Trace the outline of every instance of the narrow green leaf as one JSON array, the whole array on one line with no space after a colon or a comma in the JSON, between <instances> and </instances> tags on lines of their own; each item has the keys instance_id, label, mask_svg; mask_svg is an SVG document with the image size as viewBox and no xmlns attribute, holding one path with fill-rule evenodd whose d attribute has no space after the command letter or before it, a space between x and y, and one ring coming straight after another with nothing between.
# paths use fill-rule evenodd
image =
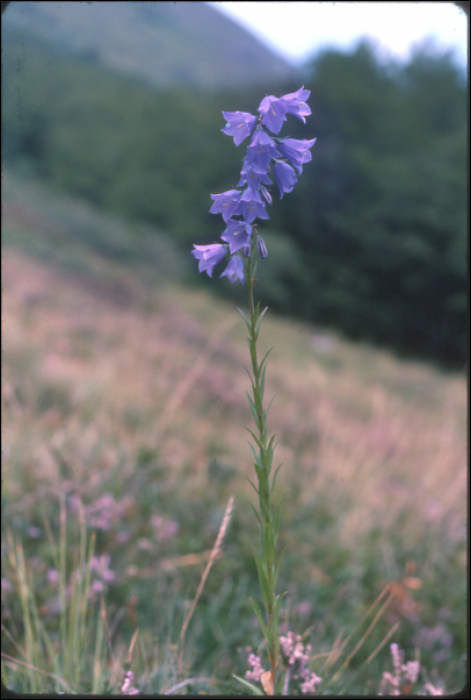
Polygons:
<instances>
[{"instance_id":1,"label":"narrow green leaf","mask_svg":"<svg viewBox=\"0 0 471 700\"><path fill-rule=\"evenodd\" d=\"M273 634L272 638L274 637L277 642L278 639L278 634L277 634L279 622L279 616L280 608L283 596L277 596L275 603L273 614L269 628L269 633ZM275 648L277 648L277 645L275 641Z\"/></svg>"},{"instance_id":2,"label":"narrow green leaf","mask_svg":"<svg viewBox=\"0 0 471 700\"><path fill-rule=\"evenodd\" d=\"M270 527L265 528L265 560L273 562L274 558L274 547L273 534Z\"/></svg>"},{"instance_id":3,"label":"narrow green leaf","mask_svg":"<svg viewBox=\"0 0 471 700\"><path fill-rule=\"evenodd\" d=\"M254 556L258 572L262 596L266 609L268 609L270 596L269 595L269 589L268 582L266 574L264 570L263 563L260 559L258 555L254 552Z\"/></svg>"},{"instance_id":4,"label":"narrow green leaf","mask_svg":"<svg viewBox=\"0 0 471 700\"><path fill-rule=\"evenodd\" d=\"M256 443L260 450L263 449L263 446L259 439L254 433L253 431L246 426L241 426L243 427L248 431ZM248 440L248 444L252 444L249 442Z\"/></svg>"},{"instance_id":5,"label":"narrow green leaf","mask_svg":"<svg viewBox=\"0 0 471 700\"><path fill-rule=\"evenodd\" d=\"M269 411L271 406L273 402L276 397L276 394L270 401L266 410L265 415L265 419L267 415L268 416Z\"/></svg>"},{"instance_id":6,"label":"narrow green leaf","mask_svg":"<svg viewBox=\"0 0 471 700\"><path fill-rule=\"evenodd\" d=\"M264 695L263 691L244 679L241 678L234 674L232 674L234 678L247 687L252 691L254 695Z\"/></svg>"},{"instance_id":7,"label":"narrow green leaf","mask_svg":"<svg viewBox=\"0 0 471 700\"><path fill-rule=\"evenodd\" d=\"M255 328L254 335L257 340L259 334L261 323L262 320L265 314L268 309L268 307L266 307L260 315L257 321L257 324Z\"/></svg>"},{"instance_id":8,"label":"narrow green leaf","mask_svg":"<svg viewBox=\"0 0 471 700\"><path fill-rule=\"evenodd\" d=\"M247 442L251 449L254 455L255 460L258 465L260 460L260 456L257 452L255 448L250 442L251 441L247 441Z\"/></svg>"},{"instance_id":9,"label":"narrow green leaf","mask_svg":"<svg viewBox=\"0 0 471 700\"><path fill-rule=\"evenodd\" d=\"M285 679L286 671L280 678L276 686L276 695L282 695L282 691L284 682L284 677ZM276 649L275 651L277 652L279 650ZM278 655L277 653L275 654Z\"/></svg>"},{"instance_id":10,"label":"narrow green leaf","mask_svg":"<svg viewBox=\"0 0 471 700\"><path fill-rule=\"evenodd\" d=\"M274 453L275 446L273 444L274 436L273 436L270 441L267 447L265 452L266 456L266 463L269 473L271 469ZM273 487L272 486L271 492L273 491Z\"/></svg>"},{"instance_id":11,"label":"narrow green leaf","mask_svg":"<svg viewBox=\"0 0 471 700\"><path fill-rule=\"evenodd\" d=\"M257 413L257 415L259 415L263 414L263 408L259 390L257 388L253 387L253 391L254 403Z\"/></svg>"},{"instance_id":12,"label":"narrow green leaf","mask_svg":"<svg viewBox=\"0 0 471 700\"><path fill-rule=\"evenodd\" d=\"M245 477L249 482L252 486L257 494L258 495L259 495L259 491L254 484L250 478L246 477Z\"/></svg>"},{"instance_id":13,"label":"narrow green leaf","mask_svg":"<svg viewBox=\"0 0 471 700\"><path fill-rule=\"evenodd\" d=\"M257 490L258 495L265 500L264 493L266 486L266 480L265 475L262 468L259 463L258 459L256 459L253 465L256 473L259 484L259 488Z\"/></svg>"},{"instance_id":14,"label":"narrow green leaf","mask_svg":"<svg viewBox=\"0 0 471 700\"><path fill-rule=\"evenodd\" d=\"M255 422L258 426L258 420L259 418L254 404L253 401L248 392L246 392L252 412L254 419Z\"/></svg>"},{"instance_id":15,"label":"narrow green leaf","mask_svg":"<svg viewBox=\"0 0 471 700\"><path fill-rule=\"evenodd\" d=\"M260 376L260 394L262 401L263 399L265 388L265 381L266 365L262 370Z\"/></svg>"},{"instance_id":16,"label":"narrow green leaf","mask_svg":"<svg viewBox=\"0 0 471 700\"><path fill-rule=\"evenodd\" d=\"M275 658L278 658L279 652L279 636L278 631L275 635L275 645L274 654Z\"/></svg>"},{"instance_id":17,"label":"narrow green leaf","mask_svg":"<svg viewBox=\"0 0 471 700\"><path fill-rule=\"evenodd\" d=\"M282 567L282 563L286 549L286 547L285 547L279 556L278 559L275 569L274 574L274 579L273 587L276 588L276 586L280 572Z\"/></svg>"},{"instance_id":18,"label":"narrow green leaf","mask_svg":"<svg viewBox=\"0 0 471 700\"><path fill-rule=\"evenodd\" d=\"M273 445L276 435L275 433L271 438L269 443L268 445L268 449L270 450L274 450L276 446L277 442L274 446L274 443Z\"/></svg>"},{"instance_id":19,"label":"narrow green leaf","mask_svg":"<svg viewBox=\"0 0 471 700\"><path fill-rule=\"evenodd\" d=\"M270 621L268 629L268 633L270 636L270 640L276 639L278 630L278 620L276 619L276 615L274 614Z\"/></svg>"},{"instance_id":20,"label":"narrow green leaf","mask_svg":"<svg viewBox=\"0 0 471 700\"><path fill-rule=\"evenodd\" d=\"M249 371L245 365L244 364L244 368L247 373L248 376L251 382L252 383L253 383L252 380L252 375Z\"/></svg>"},{"instance_id":21,"label":"narrow green leaf","mask_svg":"<svg viewBox=\"0 0 471 700\"><path fill-rule=\"evenodd\" d=\"M262 529L263 525L259 514L255 508L252 504L250 504L252 508L260 526ZM253 487L253 484L252 485Z\"/></svg>"},{"instance_id":22,"label":"narrow green leaf","mask_svg":"<svg viewBox=\"0 0 471 700\"><path fill-rule=\"evenodd\" d=\"M283 601L284 596L287 595L287 591L286 591L276 597L274 614L276 615L276 618L278 621L280 612L281 604Z\"/></svg>"},{"instance_id":23,"label":"narrow green leaf","mask_svg":"<svg viewBox=\"0 0 471 700\"><path fill-rule=\"evenodd\" d=\"M280 469L283 465L283 463L280 463L276 469L275 473L273 477L272 483L271 485L270 496L272 495L274 490L277 476Z\"/></svg>"},{"instance_id":24,"label":"narrow green leaf","mask_svg":"<svg viewBox=\"0 0 471 700\"><path fill-rule=\"evenodd\" d=\"M273 460L274 452L273 448L267 448L265 452L267 465L268 464L269 464L271 469Z\"/></svg>"},{"instance_id":25,"label":"narrow green leaf","mask_svg":"<svg viewBox=\"0 0 471 700\"><path fill-rule=\"evenodd\" d=\"M254 469L256 464L263 474L263 466L261 463L260 455L259 454L256 450L254 446L249 442L251 441L247 441L247 443L250 447L253 453L254 457ZM257 475L258 477L258 472Z\"/></svg>"},{"instance_id":26,"label":"narrow green leaf","mask_svg":"<svg viewBox=\"0 0 471 700\"><path fill-rule=\"evenodd\" d=\"M264 459L264 469L266 470L267 476L268 478L269 476L271 471L272 463L272 456L269 454L265 454Z\"/></svg>"},{"instance_id":27,"label":"narrow green leaf","mask_svg":"<svg viewBox=\"0 0 471 700\"><path fill-rule=\"evenodd\" d=\"M273 528L274 532L274 540L276 544L276 542L278 534L279 522L280 512L281 506L283 501L286 496L284 493L279 502L274 510Z\"/></svg>"},{"instance_id":28,"label":"narrow green leaf","mask_svg":"<svg viewBox=\"0 0 471 700\"><path fill-rule=\"evenodd\" d=\"M263 368L267 361L267 359L270 353L274 348L274 346L272 346L267 352L263 358L259 365L259 371L261 372Z\"/></svg>"},{"instance_id":29,"label":"narrow green leaf","mask_svg":"<svg viewBox=\"0 0 471 700\"><path fill-rule=\"evenodd\" d=\"M259 498L261 513L261 514L265 524L268 520L269 513L268 508L268 504L266 504L264 499L262 495L260 495ZM263 540L262 542L262 549L263 547Z\"/></svg>"},{"instance_id":30,"label":"narrow green leaf","mask_svg":"<svg viewBox=\"0 0 471 700\"><path fill-rule=\"evenodd\" d=\"M251 325L248 320L246 316L242 311L242 310L237 307L237 309L242 316L246 324L249 331L250 333L251 331Z\"/></svg>"},{"instance_id":31,"label":"narrow green leaf","mask_svg":"<svg viewBox=\"0 0 471 700\"><path fill-rule=\"evenodd\" d=\"M254 467L260 486L266 482L265 476L263 471L263 467L261 466L259 462L259 458L252 446L251 446L256 456L254 464Z\"/></svg>"},{"instance_id":32,"label":"narrow green leaf","mask_svg":"<svg viewBox=\"0 0 471 700\"><path fill-rule=\"evenodd\" d=\"M287 595L287 590L280 595L278 595L275 604L275 608L278 615L280 610L281 604L285 595Z\"/></svg>"},{"instance_id":33,"label":"narrow green leaf","mask_svg":"<svg viewBox=\"0 0 471 700\"><path fill-rule=\"evenodd\" d=\"M260 484L260 487L263 488L263 493L266 493L266 489L268 485L267 482L266 475L260 455L256 459L254 462L254 468L257 474L258 479Z\"/></svg>"},{"instance_id":34,"label":"narrow green leaf","mask_svg":"<svg viewBox=\"0 0 471 700\"><path fill-rule=\"evenodd\" d=\"M268 639L268 631L266 627L265 623L263 620L262 614L258 605L252 598L249 598L252 604L253 609L256 615L259 622L262 633L265 638Z\"/></svg>"}]
</instances>

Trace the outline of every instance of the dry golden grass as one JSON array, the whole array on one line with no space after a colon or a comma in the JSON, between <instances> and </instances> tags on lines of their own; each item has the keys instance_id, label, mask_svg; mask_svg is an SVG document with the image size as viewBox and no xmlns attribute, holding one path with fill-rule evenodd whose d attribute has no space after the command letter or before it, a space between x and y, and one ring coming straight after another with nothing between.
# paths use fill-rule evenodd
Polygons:
<instances>
[{"instance_id":1,"label":"dry golden grass","mask_svg":"<svg viewBox=\"0 0 471 700\"><path fill-rule=\"evenodd\" d=\"M87 468L91 457L102 470L119 468L123 477L132 473L139 448L155 449L175 479L184 466L196 485L206 479L210 451L248 476L253 471L242 425L252 421L245 394L249 384L243 366L248 362L243 321L230 305L212 300L204 293L171 288L153 292L125 272L111 284L93 285L6 249L3 255L3 433L6 486L17 505L28 501L16 471L7 470L9 462L20 466L35 489L56 489L60 483L57 460L50 455L57 450L73 467L73 480L85 490L93 489L101 474ZM298 497L307 499L326 477L341 481L356 505L346 513L342 535L348 545L379 521L387 532L406 504L415 503L408 513L411 537L420 537L430 520L454 512L449 536L457 536L466 523L466 377L444 374L426 365L398 360L389 354L329 337L320 338L307 325L271 318L267 315L261 339L266 348L274 346L268 366L266 397L276 396L269 415L269 426L278 437L277 461L284 463L279 482L288 489L295 476L305 484Z\"/></svg>"}]
</instances>

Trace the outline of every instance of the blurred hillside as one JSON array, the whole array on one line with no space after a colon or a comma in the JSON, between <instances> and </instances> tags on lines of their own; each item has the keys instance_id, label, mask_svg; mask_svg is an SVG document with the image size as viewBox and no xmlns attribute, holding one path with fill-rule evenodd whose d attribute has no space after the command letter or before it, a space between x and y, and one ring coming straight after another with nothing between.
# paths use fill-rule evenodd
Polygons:
<instances>
[{"instance_id":1,"label":"blurred hillside","mask_svg":"<svg viewBox=\"0 0 471 700\"><path fill-rule=\"evenodd\" d=\"M260 533L250 505L256 500L251 485L253 459L242 425L251 425L252 415L245 395L250 382L243 369L248 357L244 323L233 303L179 284L184 272L172 237L105 213L75 197L52 195L46 186L3 173L2 282L2 425L3 487L8 499L2 542L2 577L12 584L2 591L2 647L8 687L23 698L29 691L24 663L45 670L51 683L40 693L58 692L52 679L71 681L42 643L28 645L21 588L12 565L10 531L24 544L24 561L31 575L28 593L40 611L37 617L62 649L57 587L49 584L47 572L55 561L51 540L61 531L59 501L67 504L67 549L71 582L78 558L80 523L74 504L81 500L90 530L96 531L96 556L107 556L116 578L100 590L113 631L109 657L128 658L131 638L140 630L132 662L139 689L148 697L161 696L175 681L179 632L217 534L229 495L235 495L235 507L222 552L209 575L187 635L184 677L210 677L213 698L239 692L232 675L246 673L246 647L258 648L261 639L248 598L259 590L253 548ZM400 644L408 659L419 658L425 678L450 694L462 688L466 675L466 416L466 377L443 372L422 362L405 361L361 343L354 343L295 319L280 319L270 311L264 318L260 340L261 353L272 347L266 378L270 431L277 435L276 462L281 464L275 496L284 494L279 546L285 552L279 588L287 592L281 624L312 639L315 667L333 697L375 697L384 671L392 669L387 641ZM93 613L80 652L71 644L73 669L80 664L74 691L80 696L90 692L99 628ZM110 665L103 659L97 693L109 693ZM166 522L174 526L170 537L158 536Z\"/></svg>"},{"instance_id":2,"label":"blurred hillside","mask_svg":"<svg viewBox=\"0 0 471 700\"><path fill-rule=\"evenodd\" d=\"M74 56L142 81L154 87L167 87L173 85L189 85L207 90L213 90L229 85L237 87L298 78L296 69L274 53L228 18L203 2L11 2L5 18L5 32L15 32L27 43L31 37L43 40L48 46L66 56Z\"/></svg>"},{"instance_id":3,"label":"blurred hillside","mask_svg":"<svg viewBox=\"0 0 471 700\"><path fill-rule=\"evenodd\" d=\"M317 138L311 163L307 164L296 188L280 203L276 196L263 230L270 257L260 272L259 292L262 302L276 311L340 330L343 334L393 348L399 352L461 368L466 358L467 299L466 290L467 222L467 78L449 54L438 54L428 45L420 46L406 65L380 62L369 44L362 44L348 54L329 50L315 57L306 68L304 82L313 112L306 125L292 118L281 134L299 138ZM136 80L104 65L105 60L70 47L65 29L61 45L15 31L3 21L3 162L8 168L133 221L152 226L168 236L188 261L193 243L213 243L222 232L221 219L210 214L211 194L235 187L246 145L237 148L220 130L224 125L222 110L255 111L265 93L280 95L300 88L300 78L282 80L279 71L259 87L247 79L242 90L220 62L221 74L227 77L224 88L205 93L195 73L190 85L176 79L158 89L149 87L142 75ZM207 26L214 39L201 42L197 51L181 32L177 45L189 48L182 62L197 73L200 53L214 63L218 32L216 25ZM240 300L244 289L198 275L194 263L187 280ZM111 30L102 43L107 45L118 30Z\"/></svg>"}]
</instances>

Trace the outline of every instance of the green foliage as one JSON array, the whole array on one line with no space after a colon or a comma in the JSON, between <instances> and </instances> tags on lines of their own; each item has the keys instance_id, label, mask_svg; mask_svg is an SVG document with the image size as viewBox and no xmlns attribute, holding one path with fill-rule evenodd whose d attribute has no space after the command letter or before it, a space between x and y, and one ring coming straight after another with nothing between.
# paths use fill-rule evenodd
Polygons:
<instances>
[{"instance_id":1,"label":"green foliage","mask_svg":"<svg viewBox=\"0 0 471 700\"><path fill-rule=\"evenodd\" d=\"M269 263L259 270L260 298L270 309L341 329L345 334L392 346L399 351L462 367L466 350L466 233L467 229L466 78L448 54L439 55L426 45L419 47L406 65L380 62L367 44L362 44L349 55L330 50L318 55L306 69L313 111L312 135L318 138L311 163L307 164L295 190L271 208L271 229L261 231L268 245ZM57 55L36 40L28 40L27 51L11 31L4 50L3 117L5 163L120 214L157 225L182 247L183 255L188 256L192 243L213 243L222 232L219 219L209 214L210 194L235 187L245 146L236 149L222 132L222 110L254 110L260 99L260 91L205 93L177 87L157 92L84 61ZM224 281L211 288L240 302L244 294ZM292 118L290 136L305 138L304 125ZM282 94L283 86L266 86L267 93Z\"/></svg>"},{"instance_id":2,"label":"green foliage","mask_svg":"<svg viewBox=\"0 0 471 700\"><path fill-rule=\"evenodd\" d=\"M313 308L307 312L312 320L342 328L348 334L391 345L397 349L454 363L464 362L466 322L465 310L466 248L466 80L449 56L431 54L427 46L420 48L405 67L380 64L366 43L349 55L328 51L313 61L311 87L316 103L318 143L296 193L283 208L286 223L294 223L293 236L302 243L305 263L314 278ZM310 207L303 207L296 197L311 201Z\"/></svg>"},{"instance_id":3,"label":"green foliage","mask_svg":"<svg viewBox=\"0 0 471 700\"><path fill-rule=\"evenodd\" d=\"M22 689L34 693L40 692L63 691L73 692L87 675L87 669L93 668L93 678L88 678L88 689L94 694L101 690L102 681L99 676L104 664L103 621L88 598L95 536L87 540L85 522L82 515L80 526L80 541L78 547L78 559L75 563L74 575L70 577L68 589L66 585L69 574L67 567L68 544L67 540L65 506L61 503L59 543L52 540L50 524L45 521L50 539L50 556L55 564L59 581L59 611L58 633L54 634L44 621L44 608L39 607L30 569L25 560L24 548L21 542L17 541L9 529L7 536L7 552L11 573L18 587L24 638L23 659L18 664L21 678L21 663L27 670L23 677L26 682ZM94 655L89 655L93 643ZM45 670L44 666L51 668L53 672ZM8 641L12 641L12 636L7 634Z\"/></svg>"}]
</instances>

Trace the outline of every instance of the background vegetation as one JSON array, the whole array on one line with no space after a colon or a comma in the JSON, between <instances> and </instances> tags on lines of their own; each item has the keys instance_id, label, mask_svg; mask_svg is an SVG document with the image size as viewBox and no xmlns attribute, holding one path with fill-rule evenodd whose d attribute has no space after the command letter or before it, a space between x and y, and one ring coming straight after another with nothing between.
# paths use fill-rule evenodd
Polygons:
<instances>
[{"instance_id":1,"label":"background vegetation","mask_svg":"<svg viewBox=\"0 0 471 700\"><path fill-rule=\"evenodd\" d=\"M304 84L310 90L313 113L307 128L294 118L287 127L293 137L317 137L312 163L307 165L297 188L271 211L270 222L264 227L270 255L270 267L260 286L263 299L273 310L341 330L344 334L378 343L412 355L462 368L466 354L467 154L466 78L448 54L436 55L432 47L422 46L405 66L379 60L367 43L348 54L328 50L307 65ZM22 172L36 175L56 189L79 195L108 210L160 227L188 256L192 244L216 241L222 231L220 219L208 213L211 193L235 187L245 146L237 148L220 130L224 125L221 110L255 110L260 101L260 89L210 93L189 86L156 91L81 58L60 56L37 39L29 38L27 46L11 30L4 53L3 126L5 135L4 162ZM263 88L278 95L300 86L288 82ZM218 294L227 291L227 284L212 285ZM193 284L205 284L195 271L191 278Z\"/></svg>"}]
</instances>

